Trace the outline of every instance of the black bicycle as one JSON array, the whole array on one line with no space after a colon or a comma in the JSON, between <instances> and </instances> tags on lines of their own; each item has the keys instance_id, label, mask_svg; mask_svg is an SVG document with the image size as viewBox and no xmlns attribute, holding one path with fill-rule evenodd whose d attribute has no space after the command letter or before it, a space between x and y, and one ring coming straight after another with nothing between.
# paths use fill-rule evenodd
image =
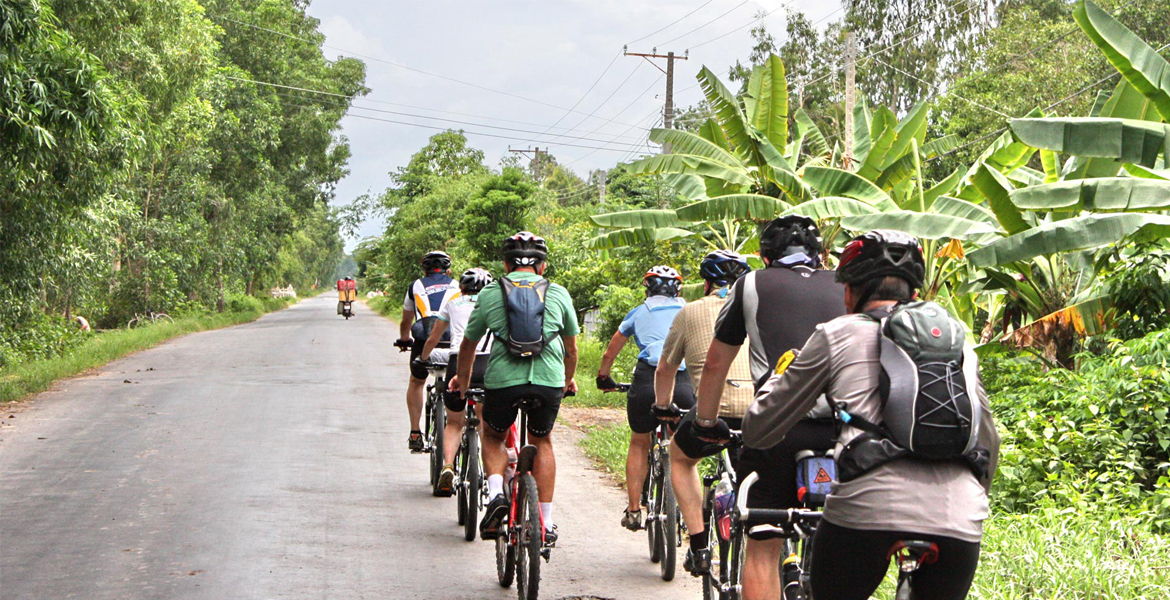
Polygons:
<instances>
[{"instance_id":1,"label":"black bicycle","mask_svg":"<svg viewBox=\"0 0 1170 600\"><path fill-rule=\"evenodd\" d=\"M704 476L704 493L703 517L709 539L708 546L712 559L711 568L702 576L703 600L726 600L739 597L731 595L738 592L738 576L742 572L743 556L743 538L739 534L734 516L736 473L732 458L739 450L742 445L740 433L733 430L731 441L717 456L714 473Z\"/></svg>"},{"instance_id":2,"label":"black bicycle","mask_svg":"<svg viewBox=\"0 0 1170 600\"><path fill-rule=\"evenodd\" d=\"M648 469L642 492L642 504L647 507L646 526L650 550L650 560L660 565L661 576L664 581L670 581L674 579L676 568L677 551L681 544L683 527L671 480L670 446L672 439L669 425L660 422L653 435L653 442L648 454Z\"/></svg>"},{"instance_id":3,"label":"black bicycle","mask_svg":"<svg viewBox=\"0 0 1170 600\"><path fill-rule=\"evenodd\" d=\"M477 412L477 405L485 392L481 389L469 389L465 396L467 400L467 406L465 410L465 423L462 434L461 443L455 459L458 523L464 527L464 539L472 542L476 537L479 512L485 504L487 497L482 461L478 426L480 422Z\"/></svg>"},{"instance_id":4,"label":"black bicycle","mask_svg":"<svg viewBox=\"0 0 1170 600\"><path fill-rule=\"evenodd\" d=\"M741 547L747 532L764 530L784 537L786 541L786 557L780 566L783 588L784 600L806 600L810 597L808 576L811 559L810 542L823 514L817 509L753 509L746 506L751 487L759 480L759 475L754 472L744 478L737 495L734 515L736 540L732 541ZM742 555L739 564L733 564L733 571L729 582L727 598L736 599L742 597Z\"/></svg>"},{"instance_id":5,"label":"black bicycle","mask_svg":"<svg viewBox=\"0 0 1170 600\"><path fill-rule=\"evenodd\" d=\"M428 361L418 362L434 375L434 382L427 385L427 392L424 410L425 420L423 432L424 440L423 453L430 453L430 482L434 496L445 496L440 491L438 485L440 475L444 465L444 431L446 424L446 412L443 396L447 386L445 378L447 365Z\"/></svg>"}]
</instances>

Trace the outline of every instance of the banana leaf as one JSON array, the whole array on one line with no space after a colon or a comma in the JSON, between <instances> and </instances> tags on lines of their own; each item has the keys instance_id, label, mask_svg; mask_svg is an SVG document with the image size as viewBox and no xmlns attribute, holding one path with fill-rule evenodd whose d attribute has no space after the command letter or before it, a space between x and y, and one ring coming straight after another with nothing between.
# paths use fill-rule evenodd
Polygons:
<instances>
[{"instance_id":1,"label":"banana leaf","mask_svg":"<svg viewBox=\"0 0 1170 600\"><path fill-rule=\"evenodd\" d=\"M1161 120L1160 116L1151 100L1145 96L1127 81L1121 80L1101 109L1098 116L1104 118L1129 119L1156 122ZM1075 157L1066 162L1064 173L1064 180L1116 176L1123 166L1117 160L1109 158Z\"/></svg>"},{"instance_id":2,"label":"banana leaf","mask_svg":"<svg viewBox=\"0 0 1170 600\"><path fill-rule=\"evenodd\" d=\"M958 167L952 174L932 187L923 191L924 203L929 207L939 198L950 193L956 189L968 172L965 167Z\"/></svg>"},{"instance_id":3,"label":"banana leaf","mask_svg":"<svg viewBox=\"0 0 1170 600\"><path fill-rule=\"evenodd\" d=\"M1045 173L1038 171L1026 166L1023 166L1004 175L1011 181L1017 183L1023 186L1034 186L1044 184L1045 180Z\"/></svg>"},{"instance_id":4,"label":"banana leaf","mask_svg":"<svg viewBox=\"0 0 1170 600\"><path fill-rule=\"evenodd\" d=\"M714 178L733 185L750 185L753 181L746 173L722 163L701 156L682 154L666 154L647 157L630 163L627 168L630 173L636 175L648 174L653 175L660 175L672 173L693 174L709 178Z\"/></svg>"},{"instance_id":5,"label":"banana leaf","mask_svg":"<svg viewBox=\"0 0 1170 600\"><path fill-rule=\"evenodd\" d=\"M1040 156L1045 175L1044 183L1053 183L1060 180L1059 159L1056 153L1050 150L1040 149Z\"/></svg>"},{"instance_id":6,"label":"banana leaf","mask_svg":"<svg viewBox=\"0 0 1170 600\"><path fill-rule=\"evenodd\" d=\"M985 223L998 230L999 222L993 212L982 206L963 200L946 196L942 196L935 201L930 210L932 212Z\"/></svg>"},{"instance_id":7,"label":"banana leaf","mask_svg":"<svg viewBox=\"0 0 1170 600\"><path fill-rule=\"evenodd\" d=\"M672 173L661 176L682 198L691 201L707 198L705 182L703 178L697 175Z\"/></svg>"},{"instance_id":8,"label":"banana leaf","mask_svg":"<svg viewBox=\"0 0 1170 600\"><path fill-rule=\"evenodd\" d=\"M807 113L801 108L796 111L795 116L795 120L798 136L805 140L809 149L814 156L821 156L830 154L829 146L823 133ZM799 152L799 147L794 151ZM793 156L794 161L797 157Z\"/></svg>"},{"instance_id":9,"label":"banana leaf","mask_svg":"<svg viewBox=\"0 0 1170 600\"><path fill-rule=\"evenodd\" d=\"M610 228L643 228L648 229L668 227L678 227L685 224L678 216L674 210L657 209L624 211L590 216L591 221L599 227Z\"/></svg>"},{"instance_id":10,"label":"banana leaf","mask_svg":"<svg viewBox=\"0 0 1170 600\"><path fill-rule=\"evenodd\" d=\"M726 151L731 152L731 148L727 138L723 130L713 118L709 118L699 127L699 135L704 139L716 145Z\"/></svg>"},{"instance_id":11,"label":"banana leaf","mask_svg":"<svg viewBox=\"0 0 1170 600\"><path fill-rule=\"evenodd\" d=\"M1131 85L1152 101L1164 120L1170 121L1170 64L1144 41L1095 4L1087 0L1082 0L1074 10L1074 19L1094 44L1103 52L1107 59Z\"/></svg>"},{"instance_id":12,"label":"banana leaf","mask_svg":"<svg viewBox=\"0 0 1170 600\"><path fill-rule=\"evenodd\" d=\"M753 100L753 109L748 112L749 123L765 137L777 149L785 148L788 141L788 96L785 69L781 59L774 54L769 56L765 64L753 68L746 95Z\"/></svg>"},{"instance_id":13,"label":"banana leaf","mask_svg":"<svg viewBox=\"0 0 1170 600\"><path fill-rule=\"evenodd\" d=\"M1009 126L1021 141L1036 148L1056 151L1075 156L1107 158L1152 168L1161 152L1170 152L1170 125L1130 119L1078 117L1066 118L1012 119Z\"/></svg>"},{"instance_id":14,"label":"banana leaf","mask_svg":"<svg viewBox=\"0 0 1170 600\"><path fill-rule=\"evenodd\" d=\"M923 158L928 160L940 155L954 150L961 145L961 140L957 134L950 134L945 136L933 139L923 144L920 148Z\"/></svg>"},{"instance_id":15,"label":"banana leaf","mask_svg":"<svg viewBox=\"0 0 1170 600\"><path fill-rule=\"evenodd\" d=\"M750 150L751 140L746 128L747 124L746 119L740 107L739 101L723 84L709 68L703 67L697 76L700 86L709 105L716 116L719 124L737 156L744 158Z\"/></svg>"},{"instance_id":16,"label":"banana leaf","mask_svg":"<svg viewBox=\"0 0 1170 600\"><path fill-rule=\"evenodd\" d=\"M904 156L911 148L912 143L916 141L918 145L922 145L925 139L929 109L927 103L921 102L912 107L909 112L896 126L896 139L889 152L878 167L883 170Z\"/></svg>"},{"instance_id":17,"label":"banana leaf","mask_svg":"<svg viewBox=\"0 0 1170 600\"><path fill-rule=\"evenodd\" d=\"M668 227L661 228L637 228L621 229L596 236L587 242L587 248L596 250L609 249L665 241L694 235L694 233L683 229Z\"/></svg>"},{"instance_id":18,"label":"banana leaf","mask_svg":"<svg viewBox=\"0 0 1170 600\"><path fill-rule=\"evenodd\" d=\"M872 146L871 115L863 94L858 100L854 108L854 138L853 159L859 163L864 162L868 156Z\"/></svg>"},{"instance_id":19,"label":"banana leaf","mask_svg":"<svg viewBox=\"0 0 1170 600\"><path fill-rule=\"evenodd\" d=\"M876 181L897 139L897 120L893 112L888 107L878 107L873 114L873 122L870 129L873 142L868 154L857 170L857 174L871 181Z\"/></svg>"},{"instance_id":20,"label":"banana leaf","mask_svg":"<svg viewBox=\"0 0 1170 600\"><path fill-rule=\"evenodd\" d=\"M1031 210L1052 211L1135 212L1164 210L1170 208L1170 181L1129 177L1076 180L1036 186L1011 191L1012 202L1019 208Z\"/></svg>"},{"instance_id":21,"label":"banana leaf","mask_svg":"<svg viewBox=\"0 0 1170 600\"><path fill-rule=\"evenodd\" d=\"M972 265L979 267L1007 264L1040 256L1098 247L1132 237L1136 240L1148 240L1164 238L1170 235L1170 216L1154 214L1126 213L1092 214L1043 224L1028 230L1001 239L969 253L968 258Z\"/></svg>"},{"instance_id":22,"label":"banana leaf","mask_svg":"<svg viewBox=\"0 0 1170 600\"><path fill-rule=\"evenodd\" d=\"M881 211L871 205L854 199L842 197L823 197L796 205L782 212L780 216L797 215L808 217L818 221L829 219L863 215L876 214Z\"/></svg>"},{"instance_id":23,"label":"banana leaf","mask_svg":"<svg viewBox=\"0 0 1170 600\"><path fill-rule=\"evenodd\" d=\"M648 139L659 144L670 144L672 153L677 154L699 156L723 164L737 171L746 171L745 167L733 154L714 143L703 138L698 135L683 130L654 128L651 132Z\"/></svg>"},{"instance_id":24,"label":"banana leaf","mask_svg":"<svg viewBox=\"0 0 1170 600\"><path fill-rule=\"evenodd\" d=\"M870 181L854 173L839 169L827 167L806 167L804 171L804 181L825 196L842 196L862 201L872 205L884 211L897 210L897 206L887 194Z\"/></svg>"},{"instance_id":25,"label":"banana leaf","mask_svg":"<svg viewBox=\"0 0 1170 600\"><path fill-rule=\"evenodd\" d=\"M1127 173L1134 177L1146 179L1163 180L1170 180L1170 171L1166 170L1150 169L1137 165L1127 164L1123 166Z\"/></svg>"},{"instance_id":26,"label":"banana leaf","mask_svg":"<svg viewBox=\"0 0 1170 600\"><path fill-rule=\"evenodd\" d=\"M1080 302L1044 316L1006 335L1002 341L1018 347L1032 346L1044 340L1067 336L1070 332L1080 337L1095 335L1105 332L1112 326L1111 309L1113 300L1108 296L1101 296Z\"/></svg>"},{"instance_id":27,"label":"banana leaf","mask_svg":"<svg viewBox=\"0 0 1170 600\"><path fill-rule=\"evenodd\" d=\"M1002 227L1010 234L1015 234L1028 230L1029 226L1019 209L1012 203L1009 192L1014 188L1003 174L983 163L976 171L972 179L974 186L987 201L989 206Z\"/></svg>"},{"instance_id":28,"label":"banana leaf","mask_svg":"<svg viewBox=\"0 0 1170 600\"><path fill-rule=\"evenodd\" d=\"M696 222L729 219L767 220L775 218L778 214L789 207L787 203L772 197L753 194L735 194L702 200L677 209L678 219Z\"/></svg>"},{"instance_id":29,"label":"banana leaf","mask_svg":"<svg viewBox=\"0 0 1170 600\"><path fill-rule=\"evenodd\" d=\"M902 231L923 239L941 239L946 238L963 240L973 235L995 233L995 228L985 223L947 215L909 211L896 211L841 218L842 227L855 231L865 231L877 229L889 229Z\"/></svg>"}]
</instances>

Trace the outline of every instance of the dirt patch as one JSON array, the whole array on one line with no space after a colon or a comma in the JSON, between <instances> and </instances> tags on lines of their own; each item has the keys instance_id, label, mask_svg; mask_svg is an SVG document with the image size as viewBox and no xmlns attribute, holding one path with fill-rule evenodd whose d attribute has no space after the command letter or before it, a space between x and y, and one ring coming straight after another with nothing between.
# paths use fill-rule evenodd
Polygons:
<instances>
[{"instance_id":1,"label":"dirt patch","mask_svg":"<svg viewBox=\"0 0 1170 600\"><path fill-rule=\"evenodd\" d=\"M562 407L558 414L569 427L584 431L599 426L605 426L626 421L626 413L624 409L616 408L584 408Z\"/></svg>"}]
</instances>

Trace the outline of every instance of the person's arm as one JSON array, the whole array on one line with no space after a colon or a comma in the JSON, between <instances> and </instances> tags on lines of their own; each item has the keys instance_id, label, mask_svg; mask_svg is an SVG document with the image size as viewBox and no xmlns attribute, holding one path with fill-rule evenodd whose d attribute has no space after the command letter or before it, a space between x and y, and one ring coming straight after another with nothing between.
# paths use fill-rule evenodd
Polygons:
<instances>
[{"instance_id":1,"label":"person's arm","mask_svg":"<svg viewBox=\"0 0 1170 600\"><path fill-rule=\"evenodd\" d=\"M578 347L576 335L570 336L561 335L564 345L564 360L566 387L565 391L577 392L577 386L574 378L578 361Z\"/></svg>"},{"instance_id":2,"label":"person's arm","mask_svg":"<svg viewBox=\"0 0 1170 600\"><path fill-rule=\"evenodd\" d=\"M705 363L701 373L696 405L696 418L709 421L718 417L719 408L727 376L734 361L741 350L742 346L732 345L713 339L709 347Z\"/></svg>"},{"instance_id":3,"label":"person's arm","mask_svg":"<svg viewBox=\"0 0 1170 600\"><path fill-rule=\"evenodd\" d=\"M459 391L461 396L465 395L470 386L471 377L474 366L476 354L476 349L479 339L468 336L465 332L465 336L461 342L458 355L457 372L457 377L459 381Z\"/></svg>"},{"instance_id":4,"label":"person's arm","mask_svg":"<svg viewBox=\"0 0 1170 600\"><path fill-rule=\"evenodd\" d=\"M400 322L400 333L399 340L411 340L411 327L413 324L415 314L413 310L404 310Z\"/></svg>"},{"instance_id":5,"label":"person's arm","mask_svg":"<svg viewBox=\"0 0 1170 600\"><path fill-rule=\"evenodd\" d=\"M665 341L663 347L655 373L654 383L655 397L655 404L661 408L667 408L672 404L675 381L678 370L685 357L684 337L679 324L683 314L679 314L673 323Z\"/></svg>"},{"instance_id":6,"label":"person's arm","mask_svg":"<svg viewBox=\"0 0 1170 600\"><path fill-rule=\"evenodd\" d=\"M989 398L983 386L981 376L976 375L976 391L979 401L980 419L977 445L989 451L989 463L986 477L980 482L989 494L997 466L999 455L999 449L1001 441L990 405ZM973 351L968 353L967 360L975 359Z\"/></svg>"},{"instance_id":7,"label":"person's arm","mask_svg":"<svg viewBox=\"0 0 1170 600\"><path fill-rule=\"evenodd\" d=\"M743 419L743 441L750 448L767 449L782 441L788 430L806 415L826 389L830 380L831 357L827 335L818 327L790 366L781 375L773 375L758 392L754 403L750 406Z\"/></svg>"},{"instance_id":8,"label":"person's arm","mask_svg":"<svg viewBox=\"0 0 1170 600\"><path fill-rule=\"evenodd\" d=\"M435 349L445 331L448 329L448 323L441 319L437 319L433 326L429 337L425 343L420 358L427 361Z\"/></svg>"},{"instance_id":9,"label":"person's arm","mask_svg":"<svg viewBox=\"0 0 1170 600\"><path fill-rule=\"evenodd\" d=\"M613 363L618 355L627 343L629 338L621 333L621 331L617 331L611 339L609 344L605 352L602 357L601 363L597 375L599 377L605 377L610 375Z\"/></svg>"}]
</instances>

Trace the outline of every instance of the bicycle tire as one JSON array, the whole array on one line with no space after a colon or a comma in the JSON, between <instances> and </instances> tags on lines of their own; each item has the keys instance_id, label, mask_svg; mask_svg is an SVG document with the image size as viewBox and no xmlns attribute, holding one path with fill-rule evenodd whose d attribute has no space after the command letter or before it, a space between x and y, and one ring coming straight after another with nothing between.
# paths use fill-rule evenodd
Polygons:
<instances>
[{"instance_id":1,"label":"bicycle tire","mask_svg":"<svg viewBox=\"0 0 1170 600\"><path fill-rule=\"evenodd\" d=\"M173 324L174 322L173 318L168 315L169 314L163 313L158 313L154 315L152 321L164 320L164 319Z\"/></svg>"},{"instance_id":2,"label":"bicycle tire","mask_svg":"<svg viewBox=\"0 0 1170 600\"><path fill-rule=\"evenodd\" d=\"M527 473L521 477L516 512L519 523L517 529L518 543L516 554L517 591L519 600L538 600L539 595L541 552L543 545L543 535L537 487L534 477Z\"/></svg>"},{"instance_id":3,"label":"bicycle tire","mask_svg":"<svg viewBox=\"0 0 1170 600\"><path fill-rule=\"evenodd\" d=\"M744 564L744 555L745 533L741 526L733 526L728 554L728 593L723 597L727 600L742 600L742 583Z\"/></svg>"},{"instance_id":4,"label":"bicycle tire","mask_svg":"<svg viewBox=\"0 0 1170 600\"><path fill-rule=\"evenodd\" d=\"M433 496L441 496L438 486L439 478L444 464L444 452L445 406L438 394L442 392L437 392L432 408L433 414L430 421L433 428L430 463L433 492ZM436 390L440 388L437 384Z\"/></svg>"},{"instance_id":5,"label":"bicycle tire","mask_svg":"<svg viewBox=\"0 0 1170 600\"><path fill-rule=\"evenodd\" d=\"M497 575L500 586L505 588L511 586L514 580L515 572L515 547L509 541L510 535L510 531L505 531L495 539Z\"/></svg>"},{"instance_id":6,"label":"bicycle tire","mask_svg":"<svg viewBox=\"0 0 1170 600\"><path fill-rule=\"evenodd\" d=\"M899 575L897 585L895 591L895 600L910 600L912 597L912 589L910 585L911 576L899 571Z\"/></svg>"},{"instance_id":7,"label":"bicycle tire","mask_svg":"<svg viewBox=\"0 0 1170 600\"><path fill-rule=\"evenodd\" d=\"M140 321L138 317L135 317L130 320L127 325L127 329L133 329L139 322Z\"/></svg>"},{"instance_id":8,"label":"bicycle tire","mask_svg":"<svg viewBox=\"0 0 1170 600\"><path fill-rule=\"evenodd\" d=\"M678 507L673 489L670 483L671 473L669 458L666 448L659 448L660 453L661 477L663 482L660 503L660 510L664 517L661 521L660 536L662 543L661 577L665 581L673 581L676 570L677 551L680 539L680 531Z\"/></svg>"},{"instance_id":9,"label":"bicycle tire","mask_svg":"<svg viewBox=\"0 0 1170 600\"><path fill-rule=\"evenodd\" d=\"M662 558L660 539L661 524L657 517L660 506L661 488L657 474L658 470L652 450L647 459L648 465L644 486L645 505L647 509L645 524L651 563L659 564Z\"/></svg>"},{"instance_id":10,"label":"bicycle tire","mask_svg":"<svg viewBox=\"0 0 1170 600\"><path fill-rule=\"evenodd\" d=\"M724 600L725 596L721 591L721 584L727 580L727 547L719 538L717 521L715 514L714 487L708 487L704 502L704 519L706 530L709 536L708 548L712 554L712 568L703 577L703 588L704 600ZM717 564L719 571L714 570Z\"/></svg>"},{"instance_id":11,"label":"bicycle tire","mask_svg":"<svg viewBox=\"0 0 1170 600\"><path fill-rule=\"evenodd\" d=\"M455 456L454 467L455 472L458 478L455 490L457 510L457 524L461 526L465 525L466 521L467 497L467 460L466 456L468 437L466 429L465 430Z\"/></svg>"},{"instance_id":12,"label":"bicycle tire","mask_svg":"<svg viewBox=\"0 0 1170 600\"><path fill-rule=\"evenodd\" d=\"M475 430L471 429L468 436L467 445L468 449L466 485L460 488L466 490L467 504L465 509L464 538L468 541L475 541L477 532L478 515L482 497L482 472L480 462L480 456L478 434Z\"/></svg>"}]
</instances>

